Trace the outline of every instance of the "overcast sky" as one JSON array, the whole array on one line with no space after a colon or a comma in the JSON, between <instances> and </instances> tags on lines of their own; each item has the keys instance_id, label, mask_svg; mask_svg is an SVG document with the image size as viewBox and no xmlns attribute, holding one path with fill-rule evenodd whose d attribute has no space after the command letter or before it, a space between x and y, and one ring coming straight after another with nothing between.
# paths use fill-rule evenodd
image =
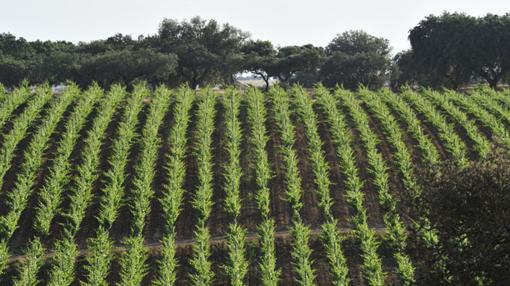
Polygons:
<instances>
[{"instance_id":1,"label":"overcast sky","mask_svg":"<svg viewBox=\"0 0 510 286\"><path fill-rule=\"evenodd\" d=\"M159 23L165 18L181 20L199 16L207 19L212 18L222 23L227 22L251 34L254 39L270 39L275 45L310 44L325 46L335 35L348 30L359 29L364 30L371 34L389 39L394 53L409 47L407 39L408 31L427 15L458 11L474 15L483 15L487 13L502 14L510 12L510 0L430 0L426 1L410 0L306 0L282 0L278 1L260 0L245 1L241 0L182 0L178 1L166 0L0 0L0 32L7 32L32 40L66 40L74 42L105 38L120 32L134 37L156 33Z\"/></svg>"}]
</instances>

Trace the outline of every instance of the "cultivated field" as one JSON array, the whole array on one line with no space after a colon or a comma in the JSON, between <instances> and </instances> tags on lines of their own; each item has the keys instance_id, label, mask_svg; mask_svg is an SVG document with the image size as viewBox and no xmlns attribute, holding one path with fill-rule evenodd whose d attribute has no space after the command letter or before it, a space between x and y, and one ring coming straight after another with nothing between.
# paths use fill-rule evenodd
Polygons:
<instances>
[{"instance_id":1,"label":"cultivated field","mask_svg":"<svg viewBox=\"0 0 510 286\"><path fill-rule=\"evenodd\" d=\"M451 159L461 168L474 159L487 156L495 143L510 147L510 92L495 92L487 88L472 91L469 96L451 91L404 92L398 95L386 90L375 92L362 89L355 93L340 89L333 91L320 87L308 92L297 86L287 91L274 86L266 95L253 88L243 92L229 88L219 94L207 89L197 92L184 88L176 89L158 88L152 91L140 84L131 93L116 85L106 92L94 85L83 92L73 85L55 96L48 86L39 86L34 93L24 86L9 92L0 89L0 285L9 285L241 285L411 285L415 275L412 261L420 256L407 247L412 243L410 234L426 222L426 218L415 224L411 223L402 208L401 199L421 196L418 172ZM431 244L436 244L432 230L419 232L415 238Z\"/></svg>"}]
</instances>

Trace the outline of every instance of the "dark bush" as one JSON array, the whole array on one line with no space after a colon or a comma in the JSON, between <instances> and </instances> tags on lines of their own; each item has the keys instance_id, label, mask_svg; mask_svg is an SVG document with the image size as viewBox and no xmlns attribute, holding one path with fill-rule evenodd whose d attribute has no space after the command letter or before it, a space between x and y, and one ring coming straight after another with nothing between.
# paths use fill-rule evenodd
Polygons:
<instances>
[{"instance_id":1,"label":"dark bush","mask_svg":"<svg viewBox=\"0 0 510 286\"><path fill-rule=\"evenodd\" d=\"M447 271L443 275L442 279L447 280L454 285L510 285L510 157L508 152L499 150L486 159L475 163L465 169L461 170L452 165L448 165L432 174L425 175L423 196L414 206L419 213L428 216L433 227L437 229L440 243L435 249L426 248L418 249L417 256L425 258L418 263L419 267L431 267L417 272L423 275L423 284L430 284L434 282L429 279L435 275L426 275L434 272L431 265L436 262L438 257L446 257L444 267Z\"/></svg>"}]
</instances>

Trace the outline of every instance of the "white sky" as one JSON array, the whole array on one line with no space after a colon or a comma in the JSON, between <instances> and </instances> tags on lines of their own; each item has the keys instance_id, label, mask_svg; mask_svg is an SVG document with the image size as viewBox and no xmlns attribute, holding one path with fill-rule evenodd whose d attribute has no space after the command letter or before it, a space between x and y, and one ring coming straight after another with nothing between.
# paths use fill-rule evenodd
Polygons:
<instances>
[{"instance_id":1,"label":"white sky","mask_svg":"<svg viewBox=\"0 0 510 286\"><path fill-rule=\"evenodd\" d=\"M221 23L227 22L251 34L254 39L271 40L275 45L310 44L325 46L335 35L348 30L359 29L364 30L371 34L389 39L394 53L409 47L407 39L408 31L427 15L458 11L478 16L488 13L503 14L510 12L510 0L430 0L426 1L408 0L356 0L352 1L340 0L293 0L270 1L266 0L239 1L229 0L182 0L178 1L166 0L0 0L0 33L9 32L30 40L66 40L74 42L105 38L119 32L131 35L135 38L141 34L146 35L156 33L160 22L165 18L181 20L199 16L207 19L212 18Z\"/></svg>"}]
</instances>

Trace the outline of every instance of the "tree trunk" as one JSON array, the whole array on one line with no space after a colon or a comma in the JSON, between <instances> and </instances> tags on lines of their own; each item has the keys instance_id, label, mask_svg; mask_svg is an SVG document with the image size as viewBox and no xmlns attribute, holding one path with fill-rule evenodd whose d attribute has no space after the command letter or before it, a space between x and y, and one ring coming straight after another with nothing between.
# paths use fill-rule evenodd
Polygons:
<instances>
[{"instance_id":1,"label":"tree trunk","mask_svg":"<svg viewBox=\"0 0 510 286\"><path fill-rule=\"evenodd\" d=\"M496 79L488 81L489 85L493 90L497 90L497 86L499 81L498 79Z\"/></svg>"},{"instance_id":2,"label":"tree trunk","mask_svg":"<svg viewBox=\"0 0 510 286\"><path fill-rule=\"evenodd\" d=\"M261 77L265 83L265 86L264 91L266 91L266 93L269 89L269 81L270 77L269 75L262 72L255 72L257 71L253 72L255 74Z\"/></svg>"},{"instance_id":3,"label":"tree trunk","mask_svg":"<svg viewBox=\"0 0 510 286\"><path fill-rule=\"evenodd\" d=\"M193 74L192 76L191 87L192 89L196 89L198 82L197 74L194 70L192 73Z\"/></svg>"},{"instance_id":4,"label":"tree trunk","mask_svg":"<svg viewBox=\"0 0 510 286\"><path fill-rule=\"evenodd\" d=\"M269 77L265 78L267 77L262 76L263 79L265 83L265 89L263 89L267 92L269 89Z\"/></svg>"},{"instance_id":5,"label":"tree trunk","mask_svg":"<svg viewBox=\"0 0 510 286\"><path fill-rule=\"evenodd\" d=\"M486 72L482 71L481 75L487 82L492 89L497 90L497 86L503 74L503 70L499 72Z\"/></svg>"}]
</instances>

